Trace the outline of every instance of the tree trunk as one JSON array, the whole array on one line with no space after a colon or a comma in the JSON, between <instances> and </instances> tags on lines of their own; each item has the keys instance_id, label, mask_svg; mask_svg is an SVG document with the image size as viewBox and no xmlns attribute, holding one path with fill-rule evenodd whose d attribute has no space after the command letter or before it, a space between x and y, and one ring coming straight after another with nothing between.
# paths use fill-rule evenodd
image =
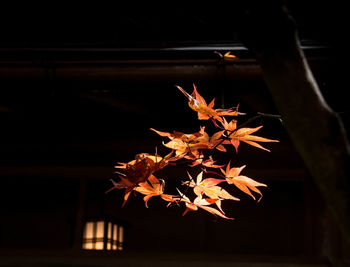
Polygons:
<instances>
[{"instance_id":1,"label":"tree trunk","mask_svg":"<svg viewBox=\"0 0 350 267\"><path fill-rule=\"evenodd\" d=\"M282 118L285 127L293 142L303 159L335 219L345 239L350 245L350 159L350 149L346 134L340 118L327 104L321 93L300 47L299 41L294 22L288 14L282 4L275 2L267 6L264 0L265 5L257 3L252 4L246 11L247 17L247 23L243 33L247 47L255 52L258 61L261 66L264 78Z\"/></svg>"}]
</instances>

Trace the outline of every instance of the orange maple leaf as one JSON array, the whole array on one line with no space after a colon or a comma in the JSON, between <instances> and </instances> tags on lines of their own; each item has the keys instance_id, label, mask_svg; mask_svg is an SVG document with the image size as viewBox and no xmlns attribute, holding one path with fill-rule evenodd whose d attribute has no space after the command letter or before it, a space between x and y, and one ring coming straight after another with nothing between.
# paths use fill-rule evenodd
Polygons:
<instances>
[{"instance_id":1,"label":"orange maple leaf","mask_svg":"<svg viewBox=\"0 0 350 267\"><path fill-rule=\"evenodd\" d=\"M219 51L214 51L214 53L218 54L222 60L223 59L225 61L235 61L239 58L237 56L233 55L232 55L230 51L226 52L223 56L222 53L218 52Z\"/></svg>"},{"instance_id":2,"label":"orange maple leaf","mask_svg":"<svg viewBox=\"0 0 350 267\"><path fill-rule=\"evenodd\" d=\"M168 137L171 141L163 145L169 148L175 150L176 157L171 160L176 160L183 157L190 159L196 160L200 158L200 153L197 151L200 149L211 149L215 147L217 149L224 152L226 151L225 147L217 144L222 143L221 134L219 132L215 134L211 137L205 132L205 127L201 127L199 132L188 134L183 133L174 131L173 133L159 131L151 128L151 130L164 137ZM208 166L211 165L214 167L216 166L212 164L212 161L207 161L203 164Z\"/></svg>"},{"instance_id":3,"label":"orange maple leaf","mask_svg":"<svg viewBox=\"0 0 350 267\"><path fill-rule=\"evenodd\" d=\"M204 158L203 153L200 153L199 157L193 161L194 162L190 165L188 166L193 167L199 165L201 165L210 168L220 168L224 166L225 165L219 165L215 164L216 160L215 162L211 156L210 155L209 159L204 160Z\"/></svg>"},{"instance_id":4,"label":"orange maple leaf","mask_svg":"<svg viewBox=\"0 0 350 267\"><path fill-rule=\"evenodd\" d=\"M173 139L178 139L189 143L193 142L197 142L200 137L207 135L205 132L205 127L201 127L199 132L190 134L186 134L182 132L173 131L173 133L159 131L152 128L149 129L160 135L160 136L167 137L172 140Z\"/></svg>"},{"instance_id":5,"label":"orange maple leaf","mask_svg":"<svg viewBox=\"0 0 350 267\"><path fill-rule=\"evenodd\" d=\"M187 93L184 89L179 86L175 86L187 97L188 101L188 104L190 108L198 113L198 119L200 120L204 120L213 119L222 122L222 117L220 116L235 116L239 115L237 109L229 108L231 109L216 109L212 108L214 107L215 98L207 105L206 101L205 100L198 92L195 85L193 83L194 90L192 94L191 95Z\"/></svg>"},{"instance_id":6,"label":"orange maple leaf","mask_svg":"<svg viewBox=\"0 0 350 267\"><path fill-rule=\"evenodd\" d=\"M223 57L224 59L225 60L230 61L234 61L238 59L238 57L234 55L232 55L230 51L229 51L225 53Z\"/></svg>"},{"instance_id":7,"label":"orange maple leaf","mask_svg":"<svg viewBox=\"0 0 350 267\"><path fill-rule=\"evenodd\" d=\"M226 179L229 184L233 184L239 189L245 193L249 195L255 200L255 198L251 192L252 190L260 195L258 202L260 201L262 197L262 193L256 187L262 186L265 187L268 185L261 183L257 182L250 178L249 177L240 175L240 173L245 167L245 165L241 167L237 168L231 168L230 165L230 161L226 167L226 170L220 169L223 174L225 175Z\"/></svg>"},{"instance_id":8,"label":"orange maple leaf","mask_svg":"<svg viewBox=\"0 0 350 267\"><path fill-rule=\"evenodd\" d=\"M165 194L163 193L165 184L164 180L158 179L153 175L152 175L148 178L148 182L139 183L137 187L134 188L134 190L143 194L147 196L144 197L145 206L148 208L147 204L149 199L154 196L160 196L163 200L171 202L177 201L176 200L173 195Z\"/></svg>"},{"instance_id":9,"label":"orange maple leaf","mask_svg":"<svg viewBox=\"0 0 350 267\"><path fill-rule=\"evenodd\" d=\"M222 123L223 127L229 132L228 138L231 140L226 140L222 143L225 144L230 144L230 143L235 147L236 153L238 150L238 148L241 141L253 146L267 151L269 152L271 151L267 149L255 142L279 142L278 140L274 140L252 135L251 134L257 131L263 127L264 126L259 126L255 128L241 128L237 129L237 121L233 120L228 123L224 117ZM217 133L222 133L222 131L221 131Z\"/></svg>"},{"instance_id":10,"label":"orange maple leaf","mask_svg":"<svg viewBox=\"0 0 350 267\"><path fill-rule=\"evenodd\" d=\"M203 172L201 172L197 175L196 182L188 172L188 175L191 181L184 182L184 184L188 184L191 187L195 187L199 186L206 187L212 187L217 185L218 184L226 181L225 179L207 178L203 180Z\"/></svg>"},{"instance_id":11,"label":"orange maple leaf","mask_svg":"<svg viewBox=\"0 0 350 267\"><path fill-rule=\"evenodd\" d=\"M117 168L124 169L125 173L123 174L124 178L135 184L147 181L150 175L159 170L165 167L171 159L172 152L163 158L158 155L151 155L146 153L142 153L135 156L135 160L133 160L127 163L119 163L119 166L114 167Z\"/></svg>"},{"instance_id":12,"label":"orange maple leaf","mask_svg":"<svg viewBox=\"0 0 350 267\"><path fill-rule=\"evenodd\" d=\"M196 159L199 155L198 149L208 149L209 147L208 143L204 143L198 142L200 143L194 143L190 144L183 141L181 140L175 139L163 145L171 149L175 150L175 152L176 156L180 158L183 157L189 159Z\"/></svg>"},{"instance_id":13,"label":"orange maple leaf","mask_svg":"<svg viewBox=\"0 0 350 267\"><path fill-rule=\"evenodd\" d=\"M122 206L122 208L125 204L130 195L130 194L134 189L137 185L136 184L131 182L127 179L124 178L120 176L121 181L118 183L116 183L112 178L111 180L113 184L113 187L106 191L105 193L109 193L111 191L115 189L125 189L124 200Z\"/></svg>"},{"instance_id":14,"label":"orange maple leaf","mask_svg":"<svg viewBox=\"0 0 350 267\"><path fill-rule=\"evenodd\" d=\"M202 198L202 195L196 197L194 201L192 202L191 203L190 199L178 190L178 191L180 195L181 196L180 201L185 202L186 208L186 209L182 215L183 217L187 212L192 211L197 211L199 207L200 208L205 210L210 213L214 215L217 215L223 218L228 219L233 219L226 216L220 211L212 207L208 206L215 203L220 199L216 199Z\"/></svg>"},{"instance_id":15,"label":"orange maple leaf","mask_svg":"<svg viewBox=\"0 0 350 267\"><path fill-rule=\"evenodd\" d=\"M190 159L195 159L199 157L198 149L210 149L212 145L211 145L209 136L205 131L205 127L201 127L200 131L196 133L190 134L186 134L179 132L175 132L171 133L158 131L154 129L151 129L160 135L166 137L172 140L163 145L169 148L175 150L176 158L177 159L184 157Z\"/></svg>"},{"instance_id":16,"label":"orange maple leaf","mask_svg":"<svg viewBox=\"0 0 350 267\"><path fill-rule=\"evenodd\" d=\"M189 186L194 188L194 193L198 196L205 194L206 195L210 198L213 199L218 199L216 203L215 203L222 212L223 212L221 208L221 200L223 199L227 199L239 201L239 199L235 197L230 194L225 190L219 186L216 184L218 184L225 181L225 179L223 179L207 178L203 180L203 172L202 172L197 175L196 182L194 180L188 172L188 176L190 177L190 181L188 184Z\"/></svg>"},{"instance_id":17,"label":"orange maple leaf","mask_svg":"<svg viewBox=\"0 0 350 267\"><path fill-rule=\"evenodd\" d=\"M221 138L224 132L225 131L219 131L211 136L210 140L211 148L215 148L220 151L222 152L226 152L226 148L222 145L223 141Z\"/></svg>"}]
</instances>

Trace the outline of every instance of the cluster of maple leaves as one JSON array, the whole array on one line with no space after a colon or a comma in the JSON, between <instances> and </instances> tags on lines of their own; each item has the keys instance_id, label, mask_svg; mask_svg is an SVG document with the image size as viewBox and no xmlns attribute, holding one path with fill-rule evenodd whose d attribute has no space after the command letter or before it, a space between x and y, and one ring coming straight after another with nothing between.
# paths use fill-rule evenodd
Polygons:
<instances>
[{"instance_id":1,"label":"cluster of maple leaves","mask_svg":"<svg viewBox=\"0 0 350 267\"><path fill-rule=\"evenodd\" d=\"M198 120L211 120L219 131L210 137L203 126L197 133L187 134L175 131L171 132L163 132L150 129L161 136L170 140L163 145L172 151L164 157L143 153L136 155L135 159L127 163L121 163L114 167L122 170L119 174L120 182L112 181L113 185L107 192L116 189L125 189L123 207L133 191L141 193L144 197L145 206L148 207L148 202L151 197L157 196L170 204L174 203L178 204L184 203L186 208L183 215L190 211L195 211L199 208L226 219L233 219L226 216L220 205L223 200L239 200L221 187L220 184L225 183L232 184L255 200L253 192L260 195L258 202L263 196L258 188L267 186L241 174L245 166L231 168L230 162L226 165L217 165L211 155L204 157L203 150L227 152L225 145L232 145L238 153L239 143L244 142L252 146L269 151L257 142L277 142L279 141L252 135L263 126L252 128L237 128L237 120L233 119L228 122L225 117L236 117L240 114L238 108L220 109L214 109L214 99L208 104L198 92L194 84L193 94L188 94L182 87L176 86L187 98L189 107L198 113ZM200 165L202 170L195 179L188 173L188 180L182 183L186 187L184 193L177 189L178 195L164 194L165 181L156 177L155 173L170 164L174 165L180 159L188 160L191 167ZM187 193L192 188L195 197L192 201ZM214 171L208 171L207 168L219 169L221 173ZM202 178L209 173L216 177Z\"/></svg>"}]
</instances>

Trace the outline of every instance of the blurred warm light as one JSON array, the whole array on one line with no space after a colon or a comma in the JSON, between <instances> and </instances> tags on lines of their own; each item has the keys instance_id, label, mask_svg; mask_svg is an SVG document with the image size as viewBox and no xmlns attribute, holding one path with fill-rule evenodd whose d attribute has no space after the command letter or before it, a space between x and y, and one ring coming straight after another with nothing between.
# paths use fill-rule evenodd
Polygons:
<instances>
[{"instance_id":1,"label":"blurred warm light","mask_svg":"<svg viewBox=\"0 0 350 267\"><path fill-rule=\"evenodd\" d=\"M118 250L123 250L123 245L122 247L124 236L124 231L123 227L121 227L119 228L118 241L119 241L118 244L119 242Z\"/></svg>"},{"instance_id":2,"label":"blurred warm light","mask_svg":"<svg viewBox=\"0 0 350 267\"><path fill-rule=\"evenodd\" d=\"M87 222L85 226L85 232L84 237L88 239L93 238L93 224L94 226L93 222Z\"/></svg>"},{"instance_id":3,"label":"blurred warm light","mask_svg":"<svg viewBox=\"0 0 350 267\"><path fill-rule=\"evenodd\" d=\"M104 236L104 221L100 221L96 222L96 236L94 237L99 238L103 238Z\"/></svg>"},{"instance_id":4,"label":"blurred warm light","mask_svg":"<svg viewBox=\"0 0 350 267\"><path fill-rule=\"evenodd\" d=\"M118 224L111 222L106 222L103 220L95 220L86 222L84 229L82 248L88 250L123 250L124 246L123 247L124 239L124 227Z\"/></svg>"},{"instance_id":5,"label":"blurred warm light","mask_svg":"<svg viewBox=\"0 0 350 267\"><path fill-rule=\"evenodd\" d=\"M112 239L112 224L110 221L108 224L108 232L107 237L108 239Z\"/></svg>"},{"instance_id":6,"label":"blurred warm light","mask_svg":"<svg viewBox=\"0 0 350 267\"><path fill-rule=\"evenodd\" d=\"M84 243L83 245L83 249L88 249L89 250L94 249L94 246L93 245L95 244L91 243Z\"/></svg>"},{"instance_id":7,"label":"blurred warm light","mask_svg":"<svg viewBox=\"0 0 350 267\"><path fill-rule=\"evenodd\" d=\"M108 225L107 240L112 240L112 223L110 222L109 221ZM105 249L109 250L112 250L112 243L108 241L107 242L107 248Z\"/></svg>"},{"instance_id":8,"label":"blurred warm light","mask_svg":"<svg viewBox=\"0 0 350 267\"><path fill-rule=\"evenodd\" d=\"M113 240L117 240L117 233L118 233L117 229L117 225L113 225ZM116 243L113 243L112 246L113 250L117 250L118 248Z\"/></svg>"}]
</instances>

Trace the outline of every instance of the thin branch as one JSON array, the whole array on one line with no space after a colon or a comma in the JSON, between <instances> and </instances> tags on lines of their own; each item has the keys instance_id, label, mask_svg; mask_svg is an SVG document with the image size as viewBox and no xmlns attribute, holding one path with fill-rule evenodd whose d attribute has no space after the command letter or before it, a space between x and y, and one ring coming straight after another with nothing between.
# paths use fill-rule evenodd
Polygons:
<instances>
[{"instance_id":1,"label":"thin branch","mask_svg":"<svg viewBox=\"0 0 350 267\"><path fill-rule=\"evenodd\" d=\"M257 115L249 119L237 127L234 132L248 124L255 120L263 117L279 119L282 122L281 117L280 115L270 114L259 112L257 112Z\"/></svg>"}]
</instances>

